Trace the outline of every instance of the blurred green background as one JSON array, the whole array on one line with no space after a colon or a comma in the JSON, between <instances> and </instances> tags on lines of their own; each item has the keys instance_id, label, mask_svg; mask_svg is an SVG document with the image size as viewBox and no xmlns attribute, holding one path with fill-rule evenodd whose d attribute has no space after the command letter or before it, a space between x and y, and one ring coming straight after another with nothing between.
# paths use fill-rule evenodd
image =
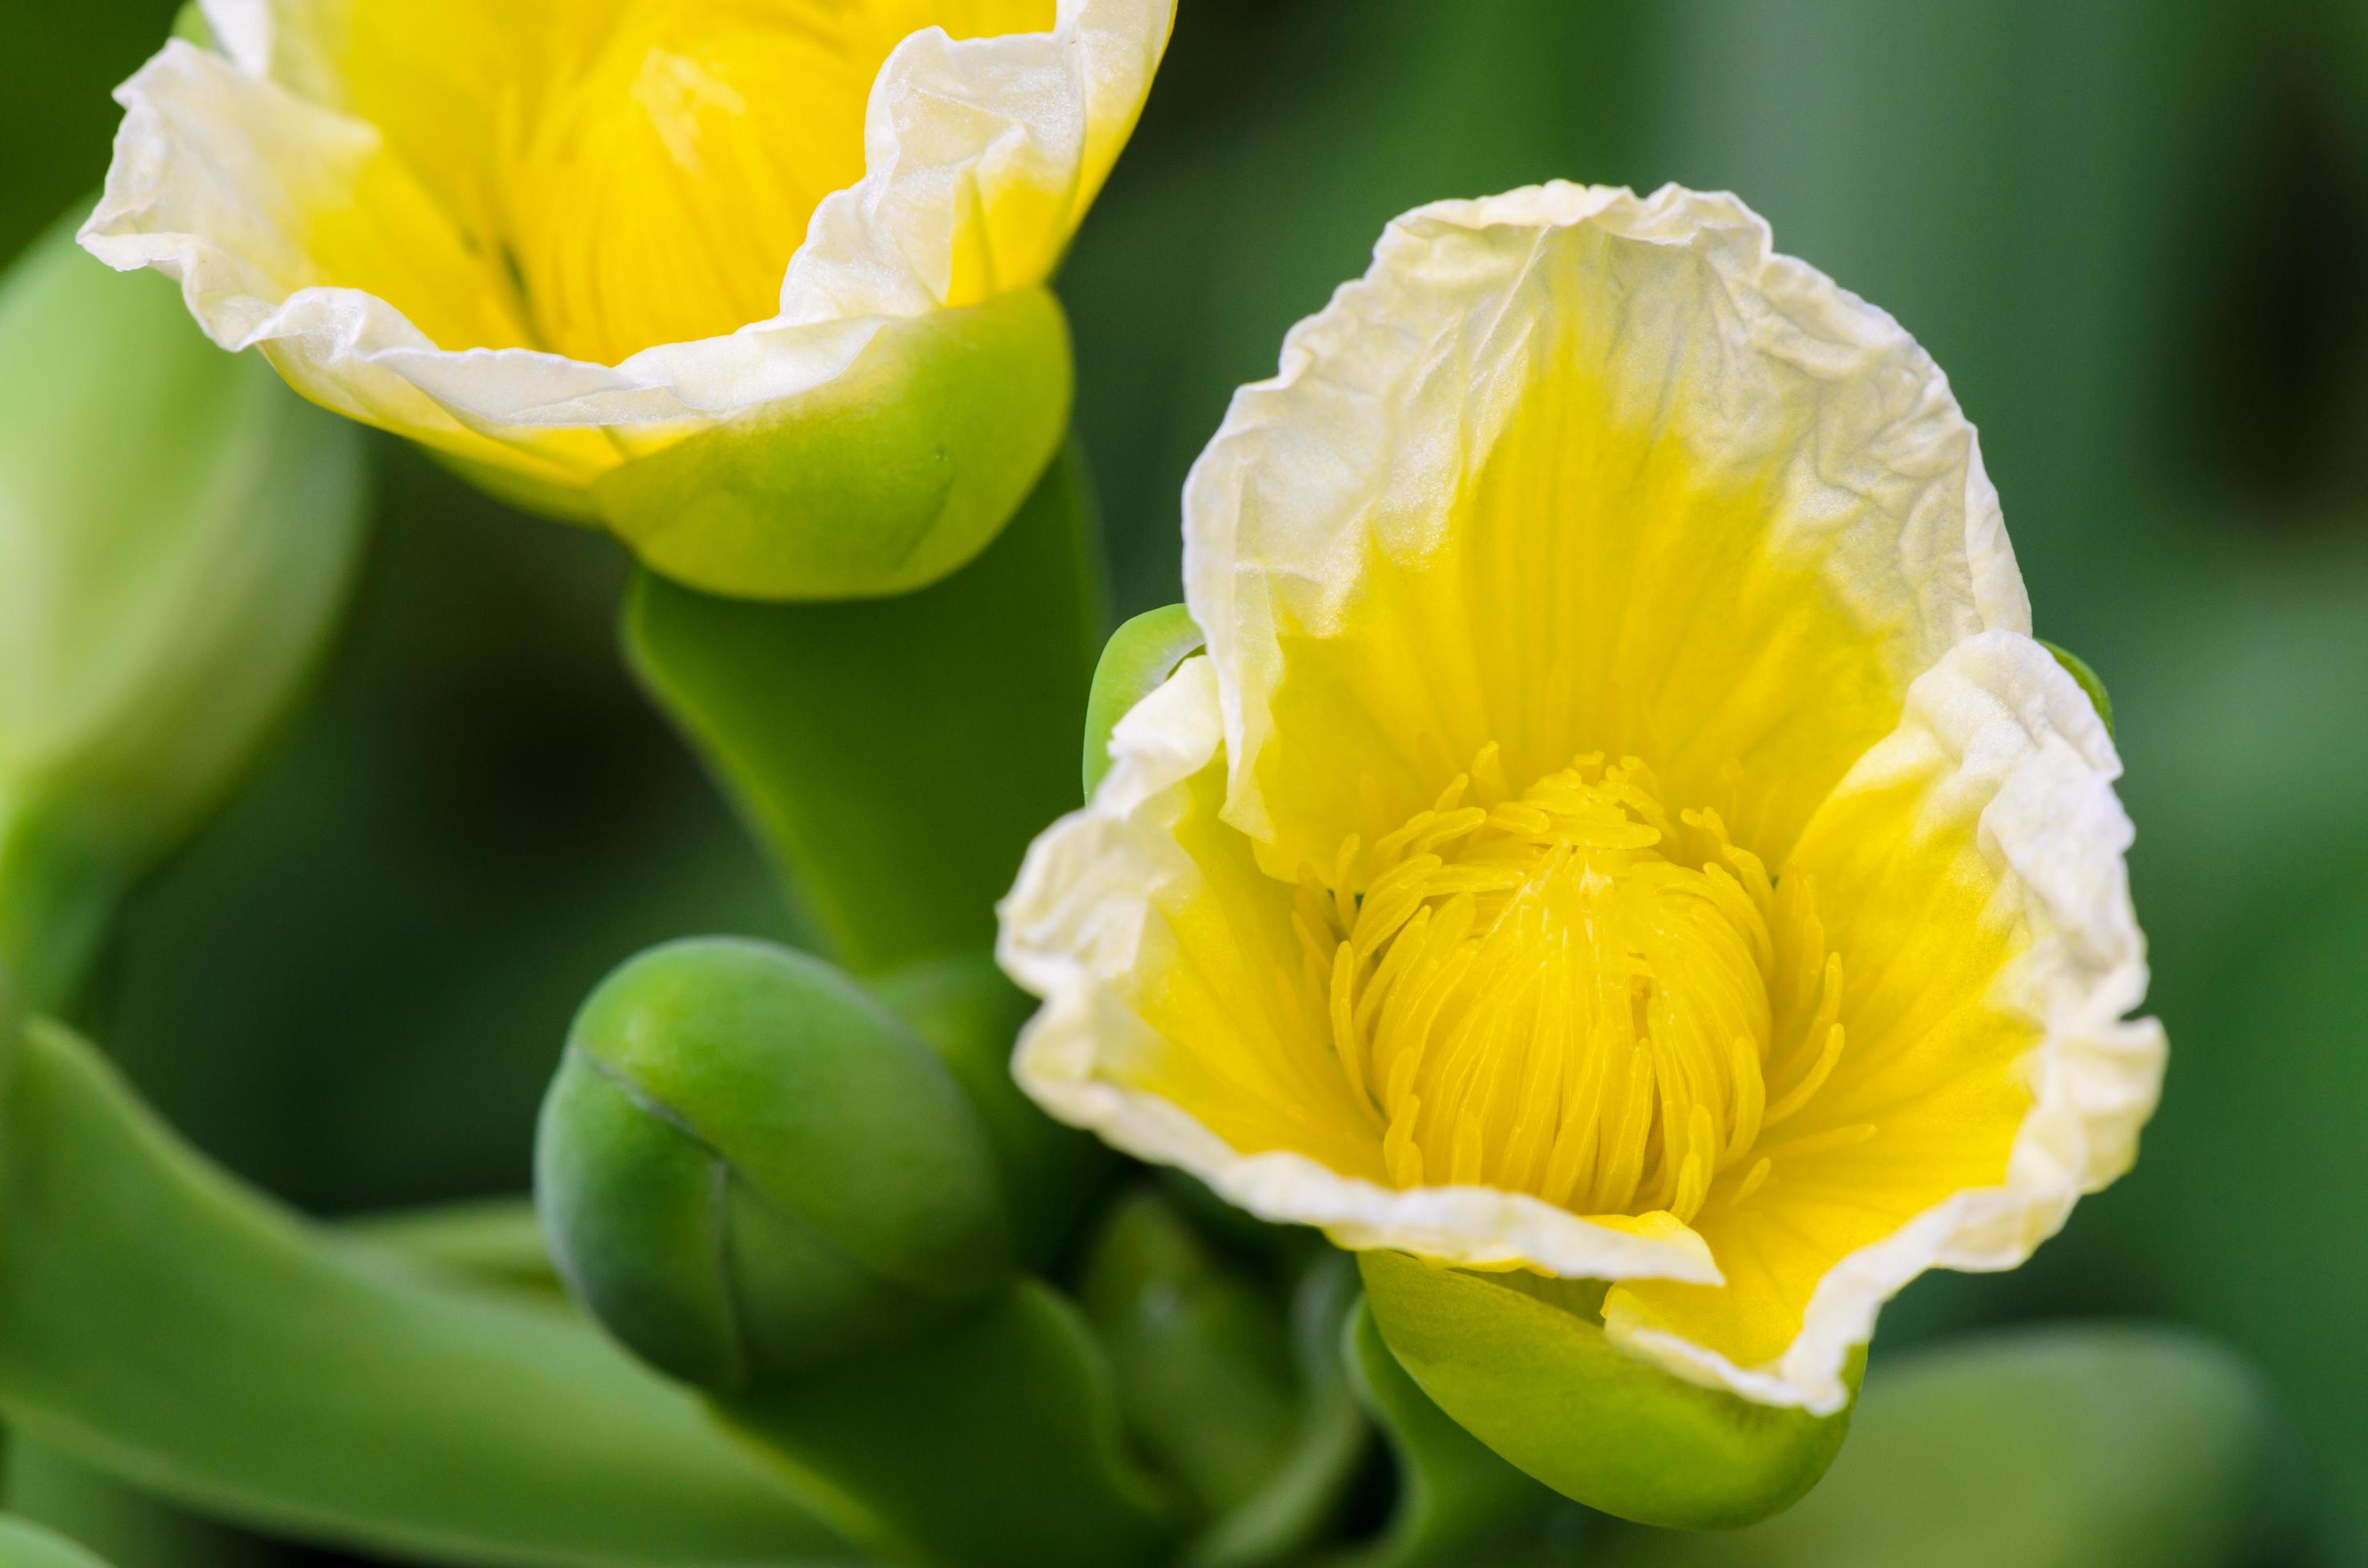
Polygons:
<instances>
[{"instance_id":1,"label":"blurred green background","mask_svg":"<svg viewBox=\"0 0 2368 1568\"><path fill-rule=\"evenodd\" d=\"M1178 597L1178 488L1235 384L1270 373L1283 331L1360 268L1383 222L1408 206L1549 178L1731 187L1772 220L1781 244L1896 314L1948 369L1982 437L2044 635L2085 654L2112 689L2139 839L2132 868L2174 1053L2168 1095L2138 1169L2018 1274L1928 1278L1893 1308L1877 1350L1982 1322L2136 1313L2192 1324L2237 1345L2268 1376L2295 1424L2319 1506L2317 1562L2368 1562L2368 4L2213 0L1692 0L1656 6L1550 0L1182 0L1173 51L1139 132L1064 276L1080 354L1079 426L1099 481L1121 611ZM233 808L139 901L88 1020L156 1105L211 1153L304 1207L328 1214L525 1188L533 1109L575 1005L613 963L653 940L701 930L795 936L757 858L614 653L620 551L597 537L507 517L407 451L381 443L381 518L370 583L316 702ZM0 255L97 187L117 114L106 95L163 36L174 0L0 0L10 85L0 97Z\"/></svg>"}]
</instances>

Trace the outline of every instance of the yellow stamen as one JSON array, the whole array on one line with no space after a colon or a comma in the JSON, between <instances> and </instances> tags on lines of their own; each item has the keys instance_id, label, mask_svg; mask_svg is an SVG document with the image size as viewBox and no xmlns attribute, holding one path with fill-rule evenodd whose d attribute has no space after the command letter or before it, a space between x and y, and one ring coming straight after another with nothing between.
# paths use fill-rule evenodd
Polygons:
<instances>
[{"instance_id":1,"label":"yellow stamen","mask_svg":"<svg viewBox=\"0 0 2368 1568\"><path fill-rule=\"evenodd\" d=\"M1498 748L1490 744L1424 810L1371 842L1347 838L1328 871L1309 874L1294 914L1349 1086L1383 1126L1383 1166L1394 1184L1480 1184L1534 1194L1584 1214L1668 1211L1689 1223L1711 1202L1738 1203L1770 1179L1774 1159L1848 1144L1859 1129L1762 1148L1763 1133L1811 1102L1841 1052L1839 960L1826 951L1810 887L1782 887L1711 810L1669 811L1651 770L1633 756L1610 765L1591 755L1516 793Z\"/></svg>"}]
</instances>

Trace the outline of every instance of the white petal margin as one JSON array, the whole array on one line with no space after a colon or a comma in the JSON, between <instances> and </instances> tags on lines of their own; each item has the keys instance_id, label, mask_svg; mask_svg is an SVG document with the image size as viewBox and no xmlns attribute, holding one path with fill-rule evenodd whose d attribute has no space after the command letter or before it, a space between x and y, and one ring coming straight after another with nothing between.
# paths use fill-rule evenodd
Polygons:
<instances>
[{"instance_id":1,"label":"white petal margin","mask_svg":"<svg viewBox=\"0 0 2368 1568\"><path fill-rule=\"evenodd\" d=\"M857 185L825 198L785 272L779 316L721 337L647 348L609 368L530 349L451 349L436 343L391 301L328 279L303 244L308 205L336 199L382 145L375 127L282 84L308 78L301 40L279 40L277 9L256 0L206 0L229 59L174 40L116 93L126 112L101 201L80 234L85 248L120 271L151 266L178 279L190 312L223 348L263 347L296 388L329 407L470 460L517 468L560 490L581 486L620 460L747 411L807 392L838 376L892 321L961 302L948 290L966 278L985 294L1043 281L1138 117L1172 25L1174 0L1061 0L1054 31L951 40L938 28L909 36L893 51L873 85L866 118L867 174Z\"/></svg>"},{"instance_id":2,"label":"white petal margin","mask_svg":"<svg viewBox=\"0 0 2368 1568\"><path fill-rule=\"evenodd\" d=\"M1262 841L1277 836L1252 764L1273 726L1269 707L1282 673L1276 627L1285 617L1321 634L1351 599L1369 540L1403 557L1419 556L1450 520L1440 502L1483 458L1519 404L1525 350L1543 314L1577 288L1613 362L1612 413L1674 428L1697 459L1748 473L1775 473L1770 529L1799 529L1850 596L1912 612L1903 676L1923 670L1961 638L1991 626L2028 631L2030 607L1975 436L1937 366L1894 319L1803 262L1773 253L1768 224L1734 197L1666 186L1652 195L1557 182L1490 198L1419 207L1387 226L1368 271L1287 335L1276 378L1241 389L1185 488L1185 595L1221 676L1231 778L1227 820ZM1620 256L1618 278L1584 270L1568 238L1604 238Z\"/></svg>"},{"instance_id":3,"label":"white petal margin","mask_svg":"<svg viewBox=\"0 0 2368 1568\"><path fill-rule=\"evenodd\" d=\"M2042 645L2019 633L1991 631L1964 641L1912 686L1899 728L1870 751L1836 790L1836 797L1938 774L1923 809L1934 821L1977 821L1977 846L2000 876L1999 898L2024 921L2031 943L2000 974L1991 1000L2038 1025L2043 1036L2022 1064L2034 1101L2016 1136L2003 1185L1961 1192L1837 1264L1815 1288L1798 1336L1775 1363L1746 1369L1706 1348L1632 1321L1615 1291L1607 1305L1606 1330L1615 1341L1681 1375L1760 1402L1832 1414L1849 1400L1840 1374L1850 1350L1872 1338L1879 1308L1927 1268L1994 1271L2014 1268L2064 1225L2079 1196L2101 1189L2131 1167L2140 1131L2157 1104L2169 1048L2158 1020L2124 1017L2143 1001L2148 980L2144 941L2130 899L2124 857L2134 832L2112 788L2122 765L2089 698Z\"/></svg>"},{"instance_id":4,"label":"white petal margin","mask_svg":"<svg viewBox=\"0 0 2368 1568\"><path fill-rule=\"evenodd\" d=\"M1705 1244L1690 1228L1646 1235L1596 1223L1532 1197L1474 1186L1396 1189L1342 1174L1295 1152L1239 1153L1179 1107L1125 1083L1113 1065L1166 1045L1129 1004L1130 981L1148 954L1162 900L1189 895L1201 873L1170 833L1191 779L1217 757L1223 738L1215 672L1208 659L1195 656L1119 722L1110 742L1114 764L1087 806L1050 827L1030 847L1013 891L1001 904L997 959L1012 979L1045 1002L1020 1036L1014 1064L1018 1082L1049 1113L1141 1159L1187 1169L1234 1205L1271 1221L1315 1225L1349 1249L1397 1248L1439 1262L1486 1268L1527 1266L1559 1277L1723 1282Z\"/></svg>"}]
</instances>

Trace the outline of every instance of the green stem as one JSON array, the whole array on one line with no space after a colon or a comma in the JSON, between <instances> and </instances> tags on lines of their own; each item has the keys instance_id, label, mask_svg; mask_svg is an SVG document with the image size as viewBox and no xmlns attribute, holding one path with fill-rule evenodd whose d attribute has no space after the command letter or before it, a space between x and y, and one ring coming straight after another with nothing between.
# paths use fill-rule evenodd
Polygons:
<instances>
[{"instance_id":1,"label":"green stem","mask_svg":"<svg viewBox=\"0 0 2368 1568\"><path fill-rule=\"evenodd\" d=\"M1076 800L1073 763L1105 611L1100 566L1087 492L1073 442L1054 461L997 540L972 564L931 588L895 598L819 604L759 603L712 597L645 572L638 576L625 612L626 643L638 672L722 778L846 965L862 973L991 942L995 903L1009 887L1028 842Z\"/></svg>"},{"instance_id":2,"label":"green stem","mask_svg":"<svg viewBox=\"0 0 2368 1568\"><path fill-rule=\"evenodd\" d=\"M431 1561L534 1564L740 1563L845 1561L839 1540L718 1430L689 1394L642 1369L577 1318L514 1292L467 1290L357 1241L304 1224L210 1167L153 1119L88 1046L59 1026L35 1022L17 1045L0 1128L0 1413L29 1436L184 1504L268 1528Z\"/></svg>"}]
</instances>

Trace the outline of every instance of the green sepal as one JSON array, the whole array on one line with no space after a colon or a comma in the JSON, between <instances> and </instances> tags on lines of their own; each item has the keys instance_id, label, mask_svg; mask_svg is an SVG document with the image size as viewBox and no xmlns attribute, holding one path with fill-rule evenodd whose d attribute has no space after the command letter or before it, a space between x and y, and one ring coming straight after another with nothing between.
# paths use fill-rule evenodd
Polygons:
<instances>
[{"instance_id":1,"label":"green sepal","mask_svg":"<svg viewBox=\"0 0 2368 1568\"><path fill-rule=\"evenodd\" d=\"M303 1222L211 1166L153 1118L90 1047L60 1027L37 1021L24 1031L0 1111L0 1415L15 1431L191 1508L289 1535L338 1542L379 1556L486 1563L590 1565L844 1562L843 1540L714 1426L694 1396L647 1371L571 1312L515 1292L475 1290L339 1233Z\"/></svg>"},{"instance_id":2,"label":"green sepal","mask_svg":"<svg viewBox=\"0 0 2368 1568\"><path fill-rule=\"evenodd\" d=\"M1023 1280L998 1305L941 1334L739 1398L717 1400L716 1411L789 1475L848 1538L892 1560L993 1568L1088 1568L1156 1562L1182 1521L1176 1501L1127 1454L1109 1366L1074 1306L1039 1281Z\"/></svg>"},{"instance_id":3,"label":"green sepal","mask_svg":"<svg viewBox=\"0 0 2368 1568\"><path fill-rule=\"evenodd\" d=\"M1365 1252L1358 1256L1376 1324L1392 1351L1424 1392L1463 1426L1515 1466L1565 1495L1601 1511L1638 1522L1693 1529L1733 1528L1778 1513L1804 1495L1827 1468L1849 1429L1850 1409L1821 1418L1799 1410L1767 1406L1676 1378L1612 1345L1597 1319L1504 1278L1440 1267L1395 1252ZM1845 1375L1853 1391L1864 1361L1860 1351Z\"/></svg>"},{"instance_id":4,"label":"green sepal","mask_svg":"<svg viewBox=\"0 0 2368 1568\"><path fill-rule=\"evenodd\" d=\"M43 1528L20 1519L0 1517L0 1568L108 1568L103 1560L65 1538Z\"/></svg>"},{"instance_id":5,"label":"green sepal","mask_svg":"<svg viewBox=\"0 0 2368 1568\"><path fill-rule=\"evenodd\" d=\"M1205 646L1205 636L1180 603L1144 613L1128 619L1108 640L1093 675L1083 739L1082 777L1085 795L1089 798L1111 767L1110 740L1117 722L1144 697L1166 681L1184 660Z\"/></svg>"},{"instance_id":6,"label":"green sepal","mask_svg":"<svg viewBox=\"0 0 2368 1568\"><path fill-rule=\"evenodd\" d=\"M920 959L985 949L996 937L994 904L1009 888L1030 840L1076 800L1070 764L1103 613L1094 530L1078 461L1067 454L1053 463L1009 527L976 562L936 586L899 598L836 605L759 605L702 595L649 573L638 575L624 614L629 653L644 684L689 734L765 843L813 921L849 969L869 974Z\"/></svg>"},{"instance_id":7,"label":"green sepal","mask_svg":"<svg viewBox=\"0 0 2368 1568\"><path fill-rule=\"evenodd\" d=\"M2277 1507L2281 1431L2259 1377L2229 1353L2182 1330L2109 1324L2007 1330L1880 1362L1861 1398L1854 1441L1819 1488L1790 1513L1738 1534L1711 1538L1637 1531L1607 1559L1620 1568L1887 1568L1934 1562L2057 1568L2142 1563L2147 1568L2219 1568L2287 1560Z\"/></svg>"},{"instance_id":8,"label":"green sepal","mask_svg":"<svg viewBox=\"0 0 2368 1568\"><path fill-rule=\"evenodd\" d=\"M0 282L0 955L33 1006L53 1011L74 994L122 892L181 843L236 782L305 685L336 625L359 559L368 523L360 438L356 427L302 402L257 357L223 355L191 323L176 289L163 277L118 275L78 248L70 220L50 231Z\"/></svg>"},{"instance_id":9,"label":"green sepal","mask_svg":"<svg viewBox=\"0 0 2368 1568\"><path fill-rule=\"evenodd\" d=\"M1008 1198L1019 1256L1025 1267L1046 1270L1064 1255L1085 1215L1097 1205L1120 1166L1117 1155L1092 1135L1053 1120L1020 1090L1010 1068L1017 1033L1037 1005L1006 978L988 954L981 953L928 960L890 972L872 985L873 992L939 1057L969 1099L989 1141Z\"/></svg>"},{"instance_id":10,"label":"green sepal","mask_svg":"<svg viewBox=\"0 0 2368 1568\"><path fill-rule=\"evenodd\" d=\"M1051 291L1039 286L999 295L980 304L888 321L844 372L805 393L772 403L618 466L595 482L594 501L603 518L655 572L710 593L766 600L832 600L899 595L933 584L975 558L1009 519L1063 440L1072 396L1073 364L1065 318Z\"/></svg>"},{"instance_id":11,"label":"green sepal","mask_svg":"<svg viewBox=\"0 0 2368 1568\"><path fill-rule=\"evenodd\" d=\"M554 1260L572 1294L624 1344L659 1369L712 1390L740 1392L921 1335L996 1300L1015 1278L1009 1216L985 1133L944 1064L882 1005L821 960L763 943L707 938L662 945L620 966L583 1005L542 1110L536 1146L536 1197Z\"/></svg>"},{"instance_id":12,"label":"green sepal","mask_svg":"<svg viewBox=\"0 0 2368 1568\"><path fill-rule=\"evenodd\" d=\"M1505 1566L1534 1560L1571 1505L1502 1460L1440 1409L1410 1377L1383 1340L1368 1304L1360 1301L1340 1332L1339 1356L1350 1371L1357 1395L1386 1438L1395 1463L1397 1483L1394 1507L1381 1537L1355 1560L1359 1568L1443 1568L1482 1561Z\"/></svg>"},{"instance_id":13,"label":"green sepal","mask_svg":"<svg viewBox=\"0 0 2368 1568\"><path fill-rule=\"evenodd\" d=\"M170 36L208 50L215 49L215 41L211 25L206 18L199 0L186 0L176 15Z\"/></svg>"},{"instance_id":14,"label":"green sepal","mask_svg":"<svg viewBox=\"0 0 2368 1568\"><path fill-rule=\"evenodd\" d=\"M2072 677L2092 702L2110 737L2114 734L2113 709L2107 690L2100 676L2087 662L2059 645L2039 639L2040 643Z\"/></svg>"}]
</instances>

